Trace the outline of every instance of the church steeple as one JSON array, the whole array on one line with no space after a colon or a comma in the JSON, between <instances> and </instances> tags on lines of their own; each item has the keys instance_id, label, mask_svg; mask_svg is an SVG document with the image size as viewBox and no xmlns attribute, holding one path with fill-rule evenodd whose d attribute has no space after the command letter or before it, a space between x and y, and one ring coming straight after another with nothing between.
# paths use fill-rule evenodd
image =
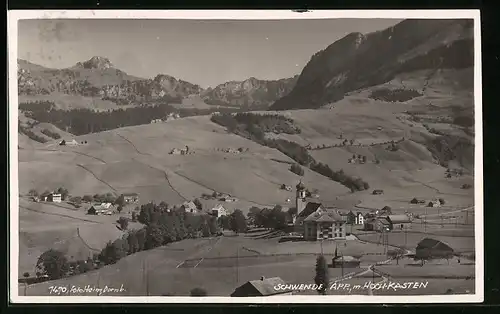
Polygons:
<instances>
[{"instance_id":1,"label":"church steeple","mask_svg":"<svg viewBox=\"0 0 500 314\"><path fill-rule=\"evenodd\" d=\"M302 182L301 179L298 184L296 186L296 204L297 214L300 214L305 207L306 205L306 190L305 186Z\"/></svg>"}]
</instances>

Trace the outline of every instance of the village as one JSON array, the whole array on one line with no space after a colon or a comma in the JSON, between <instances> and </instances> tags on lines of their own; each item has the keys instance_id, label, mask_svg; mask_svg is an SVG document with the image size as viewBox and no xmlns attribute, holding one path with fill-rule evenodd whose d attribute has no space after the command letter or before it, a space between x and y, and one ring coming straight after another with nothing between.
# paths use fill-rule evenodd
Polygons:
<instances>
[{"instance_id":1,"label":"village","mask_svg":"<svg viewBox=\"0 0 500 314\"><path fill-rule=\"evenodd\" d=\"M232 241L232 230L249 234L272 234L269 239L278 239L278 245L284 247L277 252L283 252L287 245L300 245L303 251L312 251L320 243L321 255L330 256L331 260L327 262L330 272L337 274L333 283L367 277L367 273L373 274L384 280L392 277L380 270L374 270L377 265L382 269L386 266L404 259L416 259L423 266L425 261L437 259L456 260L459 265L461 259L467 259L459 252L454 250L450 245L430 236L424 237L413 247L407 243L407 233L417 232L422 224L422 219L418 222L418 216L408 212L394 214L389 206L378 209L347 209L325 206L318 200L320 196L312 192L300 181L295 187L295 204L290 208L275 207L273 210L264 208L250 211L245 219L245 227L241 230L233 229L232 225L223 222L233 219L234 211L225 207L223 203L238 203L238 198L222 193L203 194L201 198L166 207L165 212L175 211L190 215L209 216L216 218L218 231L213 235ZM29 191L32 202L44 202L60 204L65 202L85 211L86 215L107 216L121 215L116 223L123 228L123 219L136 222L139 212L139 204L143 204L138 193L128 192L115 196L110 193L100 195L70 196L66 189L60 188L51 193L45 192L39 195L36 191ZM264 296L288 294L303 294L304 291L289 289L276 290L272 287L279 285L294 287L278 276L262 277L250 280L235 288L231 296ZM271 226L262 220L265 215L270 215L270 210L282 213L283 223ZM429 207L439 207L444 204L444 199L427 201L415 198L408 203ZM376 253L360 251L359 243L365 243L364 237L372 237ZM388 236L393 233L393 237L405 237L404 245L389 244ZM194 261L198 267L205 260L206 265L213 257L204 256ZM381 257L367 263L365 259L371 254ZM207 207L202 203L207 200L215 201L215 205ZM180 264L181 268L189 267L191 261L187 260ZM281 188L288 191L293 191L291 186L283 184ZM297 251L296 262L300 261L305 257ZM373 195L383 195L383 190L373 190ZM287 253L277 253L279 255L294 256L293 250ZM249 257L241 256L241 261ZM372 290L363 293L373 294ZM444 218L440 216L442 224Z\"/></svg>"}]
</instances>

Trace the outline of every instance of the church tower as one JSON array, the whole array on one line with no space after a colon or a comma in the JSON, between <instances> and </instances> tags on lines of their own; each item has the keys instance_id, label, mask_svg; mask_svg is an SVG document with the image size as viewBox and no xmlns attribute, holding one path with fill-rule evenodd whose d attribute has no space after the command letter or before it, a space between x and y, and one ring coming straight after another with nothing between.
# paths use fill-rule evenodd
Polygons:
<instances>
[{"instance_id":1,"label":"church tower","mask_svg":"<svg viewBox=\"0 0 500 314\"><path fill-rule=\"evenodd\" d=\"M297 215L301 213L304 209L306 205L306 189L303 183L301 181L297 184L296 189L296 203Z\"/></svg>"}]
</instances>

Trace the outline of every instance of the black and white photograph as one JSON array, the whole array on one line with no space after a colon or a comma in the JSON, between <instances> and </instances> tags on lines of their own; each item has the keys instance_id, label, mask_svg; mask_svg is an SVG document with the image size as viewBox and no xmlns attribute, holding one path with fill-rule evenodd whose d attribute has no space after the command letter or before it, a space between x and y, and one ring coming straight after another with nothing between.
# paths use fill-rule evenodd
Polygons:
<instances>
[{"instance_id":1,"label":"black and white photograph","mask_svg":"<svg viewBox=\"0 0 500 314\"><path fill-rule=\"evenodd\" d=\"M478 10L356 11L160 11L10 11L8 16L10 165L10 300L23 303L131 303L138 302L189 303L418 303L479 302L483 300L483 205L480 20Z\"/></svg>"}]
</instances>

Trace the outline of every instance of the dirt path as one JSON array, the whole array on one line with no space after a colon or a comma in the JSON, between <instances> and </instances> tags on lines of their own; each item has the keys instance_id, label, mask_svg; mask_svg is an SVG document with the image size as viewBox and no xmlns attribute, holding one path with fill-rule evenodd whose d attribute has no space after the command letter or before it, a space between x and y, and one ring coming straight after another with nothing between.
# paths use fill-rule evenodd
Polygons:
<instances>
[{"instance_id":1,"label":"dirt path","mask_svg":"<svg viewBox=\"0 0 500 314\"><path fill-rule=\"evenodd\" d=\"M113 191L117 192L117 190L115 188L105 181L101 179L96 175L92 171L81 164L77 164L77 166L78 166L90 173L93 177L102 183L106 185L112 189Z\"/></svg>"},{"instance_id":2,"label":"dirt path","mask_svg":"<svg viewBox=\"0 0 500 314\"><path fill-rule=\"evenodd\" d=\"M168 172L163 169L157 168L151 165L140 161L134 158L131 159L150 168L155 170L160 171L164 174L166 181L170 188L181 198L187 201L189 199L185 197L172 185L172 184L167 173Z\"/></svg>"},{"instance_id":3,"label":"dirt path","mask_svg":"<svg viewBox=\"0 0 500 314\"><path fill-rule=\"evenodd\" d=\"M116 133L119 137L123 139L131 145L138 154L147 156L151 156L152 155L148 153L144 153L139 150L129 139L122 135L118 133Z\"/></svg>"}]
</instances>

